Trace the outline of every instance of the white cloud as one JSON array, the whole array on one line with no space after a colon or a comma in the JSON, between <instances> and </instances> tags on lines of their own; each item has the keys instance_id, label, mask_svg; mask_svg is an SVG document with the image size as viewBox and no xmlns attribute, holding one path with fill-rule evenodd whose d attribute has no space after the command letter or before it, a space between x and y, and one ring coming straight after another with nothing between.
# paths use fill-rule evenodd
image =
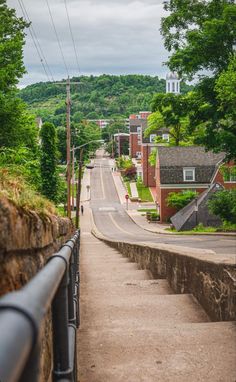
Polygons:
<instances>
[{"instance_id":1,"label":"white cloud","mask_svg":"<svg viewBox=\"0 0 236 382\"><path fill-rule=\"evenodd\" d=\"M167 58L167 53L164 48L162 39L159 31L161 19L165 14L163 9L162 0L121 0L117 1L105 0L67 0L68 9L78 53L80 66L82 74L94 74L107 73L116 74L143 73L164 76L167 69L161 65ZM23 0L42 48L55 78L59 79L67 76L62 60L46 4L46 0ZM49 0L52 12L67 64L71 75L77 74L76 63L65 10L64 0ZM28 72L21 82L22 85L46 79L30 35L28 32L25 49L25 62ZM19 15L21 15L17 0L8 0L8 5L16 8Z\"/></svg>"}]
</instances>

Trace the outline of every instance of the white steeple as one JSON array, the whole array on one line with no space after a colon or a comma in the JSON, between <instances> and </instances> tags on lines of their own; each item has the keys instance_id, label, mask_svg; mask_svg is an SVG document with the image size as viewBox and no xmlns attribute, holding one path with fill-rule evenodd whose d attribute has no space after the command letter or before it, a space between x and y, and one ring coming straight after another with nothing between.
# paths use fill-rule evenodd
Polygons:
<instances>
[{"instance_id":1,"label":"white steeple","mask_svg":"<svg viewBox=\"0 0 236 382\"><path fill-rule=\"evenodd\" d=\"M169 93L180 94L180 82L181 82L177 73L178 72L169 72L166 76L166 93Z\"/></svg>"}]
</instances>

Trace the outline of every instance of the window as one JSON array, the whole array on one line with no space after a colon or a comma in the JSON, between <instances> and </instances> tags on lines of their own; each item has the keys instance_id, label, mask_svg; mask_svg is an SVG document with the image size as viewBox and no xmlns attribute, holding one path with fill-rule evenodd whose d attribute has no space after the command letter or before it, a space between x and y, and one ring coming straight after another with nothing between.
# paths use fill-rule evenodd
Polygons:
<instances>
[{"instance_id":1,"label":"window","mask_svg":"<svg viewBox=\"0 0 236 382\"><path fill-rule=\"evenodd\" d=\"M165 141L169 142L169 134L162 134L162 140L166 140Z\"/></svg>"},{"instance_id":2,"label":"window","mask_svg":"<svg viewBox=\"0 0 236 382\"><path fill-rule=\"evenodd\" d=\"M153 143L156 137L156 134L151 134L150 137L150 143Z\"/></svg>"},{"instance_id":3,"label":"window","mask_svg":"<svg viewBox=\"0 0 236 382\"><path fill-rule=\"evenodd\" d=\"M184 181L188 182L195 181L195 168L184 168L183 171L183 175Z\"/></svg>"},{"instance_id":4,"label":"window","mask_svg":"<svg viewBox=\"0 0 236 382\"><path fill-rule=\"evenodd\" d=\"M221 169L223 174L223 178L225 182L236 182L236 166L229 167L227 166L223 166Z\"/></svg>"},{"instance_id":5,"label":"window","mask_svg":"<svg viewBox=\"0 0 236 382\"><path fill-rule=\"evenodd\" d=\"M138 126L137 129L137 133L139 133L140 135L141 131L141 126Z\"/></svg>"}]
</instances>

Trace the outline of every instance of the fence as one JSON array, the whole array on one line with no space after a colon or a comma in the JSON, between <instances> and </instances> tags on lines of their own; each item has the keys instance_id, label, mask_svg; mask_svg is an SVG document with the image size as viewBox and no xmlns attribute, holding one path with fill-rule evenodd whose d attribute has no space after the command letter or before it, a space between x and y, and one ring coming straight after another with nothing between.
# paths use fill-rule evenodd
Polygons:
<instances>
[{"instance_id":1,"label":"fence","mask_svg":"<svg viewBox=\"0 0 236 382\"><path fill-rule=\"evenodd\" d=\"M63 245L59 252L50 257L48 262L21 290L7 294L0 299L0 382L38 382L40 370L40 349L41 335L40 331L46 314L51 308L52 318L53 362L52 381L77 382L76 339L76 330L79 326L79 256L80 234L78 230L74 237Z\"/></svg>"}]
</instances>

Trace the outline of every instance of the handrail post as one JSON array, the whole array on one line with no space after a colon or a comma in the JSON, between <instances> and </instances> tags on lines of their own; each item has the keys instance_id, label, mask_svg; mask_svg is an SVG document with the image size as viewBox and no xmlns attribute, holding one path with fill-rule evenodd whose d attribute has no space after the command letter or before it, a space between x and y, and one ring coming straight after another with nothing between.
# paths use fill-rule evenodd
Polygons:
<instances>
[{"instance_id":1,"label":"handrail post","mask_svg":"<svg viewBox=\"0 0 236 382\"><path fill-rule=\"evenodd\" d=\"M68 268L64 274L62 281L53 301L52 308L53 335L53 356L54 360L53 379L54 382L58 381L64 378L73 381L72 370L70 366L69 357L69 347L68 324Z\"/></svg>"}]
</instances>

